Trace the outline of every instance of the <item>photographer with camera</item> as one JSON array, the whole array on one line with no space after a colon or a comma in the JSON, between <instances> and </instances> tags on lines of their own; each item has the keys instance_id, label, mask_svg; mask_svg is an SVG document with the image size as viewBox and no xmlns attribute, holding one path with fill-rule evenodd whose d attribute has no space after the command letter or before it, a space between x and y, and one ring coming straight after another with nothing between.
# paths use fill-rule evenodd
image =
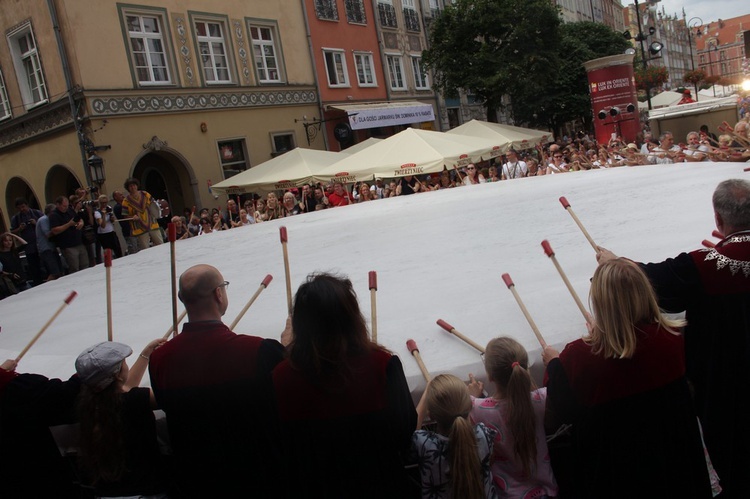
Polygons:
<instances>
[{"instance_id":1,"label":"photographer with camera","mask_svg":"<svg viewBox=\"0 0 750 499\"><path fill-rule=\"evenodd\" d=\"M11 219L10 232L26 241L26 245L22 249L26 256L30 276L35 286L42 282L41 265L39 254L36 247L36 226L37 220L43 216L42 211L29 207L27 199L20 197L15 200L15 206L18 211Z\"/></svg>"},{"instance_id":2,"label":"photographer with camera","mask_svg":"<svg viewBox=\"0 0 750 499\"><path fill-rule=\"evenodd\" d=\"M98 208L93 212L97 227L97 240L102 249L111 249L116 259L123 256L114 227L114 223L116 220L112 207L108 205L108 196L103 194L98 197Z\"/></svg>"},{"instance_id":3,"label":"photographer with camera","mask_svg":"<svg viewBox=\"0 0 750 499\"><path fill-rule=\"evenodd\" d=\"M76 189L77 195L70 196L69 200L78 218L83 221L83 227L81 230L82 242L86 250L88 258L88 266L91 267L95 266L97 262L97 256L95 246L97 241L96 236L96 229L93 216L94 208L93 202L85 198L88 194L88 189Z\"/></svg>"},{"instance_id":4,"label":"photographer with camera","mask_svg":"<svg viewBox=\"0 0 750 499\"><path fill-rule=\"evenodd\" d=\"M68 198L64 196L59 196L55 202L56 207L49 216L51 231L55 244L59 247L68 266L68 273L71 274L83 268L88 267L88 255L82 239L81 233L84 223L70 205Z\"/></svg>"}]
</instances>

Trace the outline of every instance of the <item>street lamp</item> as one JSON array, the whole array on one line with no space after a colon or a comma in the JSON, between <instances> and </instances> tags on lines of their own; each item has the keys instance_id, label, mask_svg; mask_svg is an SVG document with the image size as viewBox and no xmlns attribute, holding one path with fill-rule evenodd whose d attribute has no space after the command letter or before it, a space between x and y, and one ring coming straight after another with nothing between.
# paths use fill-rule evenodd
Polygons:
<instances>
[{"instance_id":1,"label":"street lamp","mask_svg":"<svg viewBox=\"0 0 750 499\"><path fill-rule=\"evenodd\" d=\"M645 36L642 30L640 12L638 0L634 0L637 22L638 34L635 38L640 44L642 63L644 74L647 69L647 62L658 57L654 57L646 58L646 49L644 43L648 36L653 35L656 31L654 27L649 27L649 34ZM649 52L655 56L662 50L663 46L660 42L653 42L649 47ZM652 110L652 105L650 92L650 88L646 85L646 93L649 111Z\"/></svg>"},{"instance_id":2,"label":"street lamp","mask_svg":"<svg viewBox=\"0 0 750 499\"><path fill-rule=\"evenodd\" d=\"M703 20L699 17L693 17L686 23L688 32L691 67L694 72L695 70L695 66L693 52L692 48L693 44L692 32L694 28L698 34L700 31L700 29L703 25ZM694 83L696 103L699 100L698 95L698 83Z\"/></svg>"},{"instance_id":3,"label":"street lamp","mask_svg":"<svg viewBox=\"0 0 750 499\"><path fill-rule=\"evenodd\" d=\"M90 170L90 177L93 182L100 186L105 182L104 163L102 158L92 151L91 155L87 159L87 163Z\"/></svg>"}]
</instances>

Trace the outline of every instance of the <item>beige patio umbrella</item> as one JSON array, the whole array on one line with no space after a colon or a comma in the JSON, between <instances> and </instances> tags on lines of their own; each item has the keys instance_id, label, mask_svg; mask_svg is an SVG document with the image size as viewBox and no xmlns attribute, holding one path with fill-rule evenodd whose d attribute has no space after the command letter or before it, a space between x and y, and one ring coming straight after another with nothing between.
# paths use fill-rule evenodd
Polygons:
<instances>
[{"instance_id":1,"label":"beige patio umbrella","mask_svg":"<svg viewBox=\"0 0 750 499\"><path fill-rule=\"evenodd\" d=\"M340 151L341 154L348 154L348 155L356 153L369 147L383 140L375 137L371 137L363 141Z\"/></svg>"},{"instance_id":2,"label":"beige patio umbrella","mask_svg":"<svg viewBox=\"0 0 750 499\"><path fill-rule=\"evenodd\" d=\"M294 188L313 181L313 176L319 171L337 161L342 157L341 153L302 148L296 148L283 154L249 169L212 186L212 190L221 193L232 195L253 192L264 192Z\"/></svg>"},{"instance_id":3,"label":"beige patio umbrella","mask_svg":"<svg viewBox=\"0 0 750 499\"><path fill-rule=\"evenodd\" d=\"M553 136L551 132L537 130L509 125L487 122L476 120L472 120L445 133L453 135L463 135L475 137L480 137L493 140L498 142L498 149L493 150L489 157L484 157L484 160L499 156L511 148L520 150L533 147L541 143L545 143L553 140Z\"/></svg>"},{"instance_id":4,"label":"beige patio umbrella","mask_svg":"<svg viewBox=\"0 0 750 499\"><path fill-rule=\"evenodd\" d=\"M446 168L451 169L481 160L482 155L487 156L497 145L496 140L458 135L450 135L443 133L412 128L408 128L361 151L346 157L314 175L317 180L325 182L336 179L345 183L370 180L376 177L398 177L438 172Z\"/></svg>"}]
</instances>

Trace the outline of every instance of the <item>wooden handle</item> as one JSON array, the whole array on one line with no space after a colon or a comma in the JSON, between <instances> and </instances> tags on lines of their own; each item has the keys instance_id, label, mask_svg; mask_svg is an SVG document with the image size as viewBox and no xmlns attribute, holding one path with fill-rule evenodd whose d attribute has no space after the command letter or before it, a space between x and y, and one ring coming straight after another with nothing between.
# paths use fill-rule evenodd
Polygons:
<instances>
[{"instance_id":1,"label":"wooden handle","mask_svg":"<svg viewBox=\"0 0 750 499\"><path fill-rule=\"evenodd\" d=\"M73 300L77 295L77 291L72 291L66 298L63 303L53 315L44 325L39 331L19 354L15 359L15 363L19 363L22 358L41 336L48 328L52 323L60 314Z\"/></svg>"},{"instance_id":2,"label":"wooden handle","mask_svg":"<svg viewBox=\"0 0 750 499\"><path fill-rule=\"evenodd\" d=\"M712 236L719 239L724 239L724 235L720 232L717 230L713 230L712 232Z\"/></svg>"},{"instance_id":3,"label":"wooden handle","mask_svg":"<svg viewBox=\"0 0 750 499\"><path fill-rule=\"evenodd\" d=\"M258 289L244 307L229 327L230 330L233 330L240 321L244 315L257 298L262 291L267 288L268 284L272 279L272 275L268 274L263 280L260 285Z\"/></svg>"},{"instance_id":4,"label":"wooden handle","mask_svg":"<svg viewBox=\"0 0 750 499\"><path fill-rule=\"evenodd\" d=\"M708 248L715 248L716 244L708 240L704 239L702 242L702 245Z\"/></svg>"},{"instance_id":5,"label":"wooden handle","mask_svg":"<svg viewBox=\"0 0 750 499\"><path fill-rule=\"evenodd\" d=\"M178 306L177 304L178 298L176 268L176 228L175 224L170 222L168 226L168 233L170 244L170 275L171 279L172 315L173 329L174 335L178 335L178 323L179 323L177 311Z\"/></svg>"},{"instance_id":6,"label":"wooden handle","mask_svg":"<svg viewBox=\"0 0 750 499\"><path fill-rule=\"evenodd\" d=\"M543 349L547 346L547 345L536 325L517 292L514 286L509 286L509 288L513 294L517 302L539 342Z\"/></svg>"},{"instance_id":7,"label":"wooden handle","mask_svg":"<svg viewBox=\"0 0 750 499\"><path fill-rule=\"evenodd\" d=\"M589 242L596 253L600 252L599 251L598 247L590 235L576 215L569 203L565 197L561 197L560 201L565 208L569 213L584 235Z\"/></svg>"},{"instance_id":8,"label":"wooden handle","mask_svg":"<svg viewBox=\"0 0 750 499\"><path fill-rule=\"evenodd\" d=\"M443 320L438 318L437 324L442 328L460 339L482 353L485 353L485 348L475 342L466 336L461 333L452 326Z\"/></svg>"},{"instance_id":9,"label":"wooden handle","mask_svg":"<svg viewBox=\"0 0 750 499\"><path fill-rule=\"evenodd\" d=\"M425 365L421 358L416 342L412 339L407 341L407 347L415 359L422 374L426 381L428 382L431 380L431 376Z\"/></svg>"},{"instance_id":10,"label":"wooden handle","mask_svg":"<svg viewBox=\"0 0 750 499\"><path fill-rule=\"evenodd\" d=\"M171 325L167 331L163 336L164 339L168 339L170 335L172 335L174 331L176 331L174 324L172 325ZM177 326L184 319L187 314L187 311L185 310L178 316L177 321Z\"/></svg>"},{"instance_id":11,"label":"wooden handle","mask_svg":"<svg viewBox=\"0 0 750 499\"><path fill-rule=\"evenodd\" d=\"M547 240L543 240L542 245L547 255L552 261L572 296L576 304L584 317L585 320L588 320L587 312L583 304L555 256L555 254Z\"/></svg>"},{"instance_id":12,"label":"wooden handle","mask_svg":"<svg viewBox=\"0 0 750 499\"><path fill-rule=\"evenodd\" d=\"M290 316L292 313L292 293L290 271L287 243L288 240L286 227L280 227L280 238L282 246L283 258L285 273L288 313Z\"/></svg>"},{"instance_id":13,"label":"wooden handle","mask_svg":"<svg viewBox=\"0 0 750 499\"><path fill-rule=\"evenodd\" d=\"M107 321L107 341L113 341L113 330L112 307L111 277L112 255L112 250L107 248L104 252L105 277L106 287L106 299Z\"/></svg>"}]
</instances>

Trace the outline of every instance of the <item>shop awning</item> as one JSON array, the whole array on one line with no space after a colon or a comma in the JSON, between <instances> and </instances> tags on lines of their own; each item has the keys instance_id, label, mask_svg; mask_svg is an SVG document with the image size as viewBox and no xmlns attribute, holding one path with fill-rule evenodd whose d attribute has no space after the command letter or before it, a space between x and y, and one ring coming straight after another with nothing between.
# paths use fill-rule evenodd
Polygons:
<instances>
[{"instance_id":1,"label":"shop awning","mask_svg":"<svg viewBox=\"0 0 750 499\"><path fill-rule=\"evenodd\" d=\"M349 124L353 130L398 125L405 125L436 120L432 105L414 101L403 101L401 102L384 102L360 104L332 104L327 106L328 110L335 109L346 112L349 118Z\"/></svg>"}]
</instances>

